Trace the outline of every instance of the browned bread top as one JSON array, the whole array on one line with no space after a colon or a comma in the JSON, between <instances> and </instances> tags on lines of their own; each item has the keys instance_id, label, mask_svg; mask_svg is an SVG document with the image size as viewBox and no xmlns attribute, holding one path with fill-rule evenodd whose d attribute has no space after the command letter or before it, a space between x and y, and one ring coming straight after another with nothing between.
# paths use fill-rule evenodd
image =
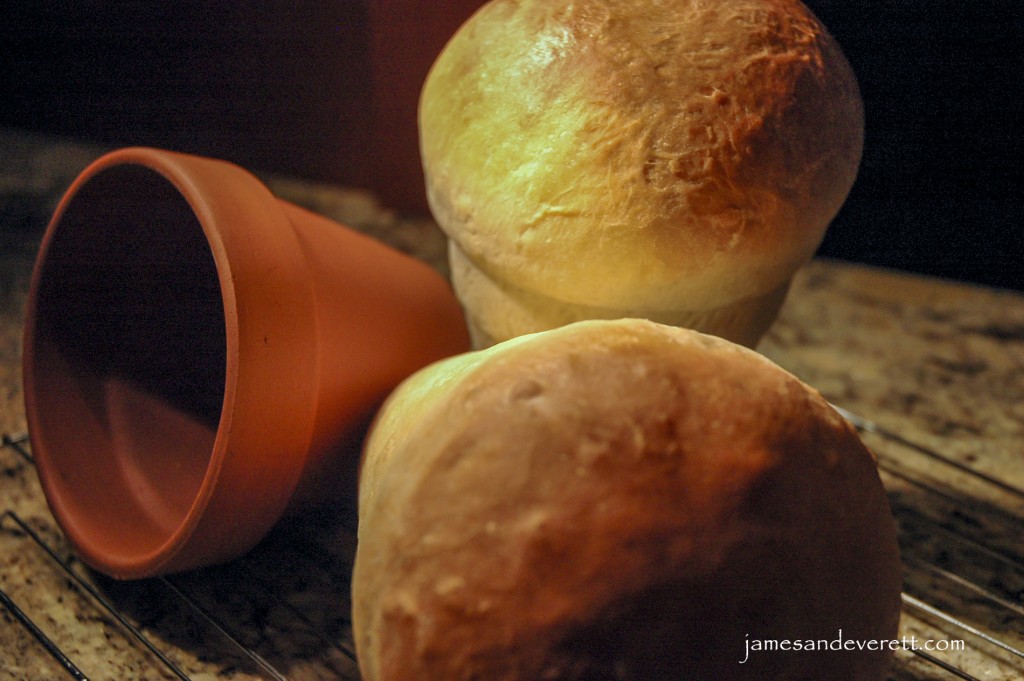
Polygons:
<instances>
[{"instance_id":1,"label":"browned bread top","mask_svg":"<svg viewBox=\"0 0 1024 681\"><path fill-rule=\"evenodd\" d=\"M888 652L755 653L742 665L749 639L847 639L894 638L899 613L900 569L893 522L873 457L847 423L814 391L760 355L712 337L640 320L578 323L443 362L422 372L392 398L368 444L366 477L372 478L361 503L360 537L353 582L355 635L367 681L429 680L760 679L878 680ZM381 449L387 461L372 465Z\"/></svg>"},{"instance_id":2,"label":"browned bread top","mask_svg":"<svg viewBox=\"0 0 1024 681\"><path fill-rule=\"evenodd\" d=\"M863 111L855 78L837 44L810 11L796 0L492 0L461 28L435 63L423 89L420 108L421 147L431 208L444 231L489 278L566 302L622 310L711 309L777 289L813 254L855 180L863 141Z\"/></svg>"}]
</instances>

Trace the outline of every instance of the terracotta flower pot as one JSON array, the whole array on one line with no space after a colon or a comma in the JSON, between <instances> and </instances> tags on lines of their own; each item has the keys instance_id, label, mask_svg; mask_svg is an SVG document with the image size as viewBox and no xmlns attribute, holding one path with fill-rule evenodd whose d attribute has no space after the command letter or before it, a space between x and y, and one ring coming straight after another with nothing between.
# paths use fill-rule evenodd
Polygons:
<instances>
[{"instance_id":1,"label":"terracotta flower pot","mask_svg":"<svg viewBox=\"0 0 1024 681\"><path fill-rule=\"evenodd\" d=\"M360 440L376 407L399 381L425 364L469 347L464 320L446 281L426 265L376 241L276 198L251 173L225 162L152 149L129 148L102 157L81 174L63 198L44 238L29 294L24 350L24 386L31 443L48 503L64 532L88 565L121 579L149 576L226 561L253 547L283 515L325 497L355 494Z\"/></svg>"}]
</instances>

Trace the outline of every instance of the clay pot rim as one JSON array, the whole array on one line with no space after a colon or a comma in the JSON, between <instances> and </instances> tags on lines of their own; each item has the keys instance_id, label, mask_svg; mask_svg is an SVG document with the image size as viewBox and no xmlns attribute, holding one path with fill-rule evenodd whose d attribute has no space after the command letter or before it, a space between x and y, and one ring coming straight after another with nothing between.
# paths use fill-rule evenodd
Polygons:
<instances>
[{"instance_id":1,"label":"clay pot rim","mask_svg":"<svg viewBox=\"0 0 1024 681\"><path fill-rule=\"evenodd\" d=\"M232 502L232 494L250 498L261 506L246 524L233 528L235 545L252 544L267 533L282 514L298 482L302 467L293 465L255 472L256 481L246 473L247 464L234 454L254 447L284 460L291 458L280 451L306 452L313 436L316 407L316 339L296 333L289 339L308 351L280 357L259 351L263 329L275 324L288 324L301 317L315 317L312 286L300 273L305 264L299 243L290 229L279 228L288 221L277 199L255 176L234 164L147 147L128 147L102 155L81 172L60 200L44 236L30 283L23 346L26 416L30 424L38 420L33 377L35 373L34 333L37 290L46 273L47 254L64 215L83 187L100 174L123 165L137 166L160 175L187 202L202 230L214 260L221 293L227 345L223 401L206 472L192 504L178 525L165 539L145 554L115 555L95 547L65 500L59 473L48 464L50 456L43 438L29 432L40 478L53 512L71 541L88 562L117 577L137 577L175 569L187 543L202 530L204 522L216 523L207 511ZM288 403L301 409L303 438L277 436L266 431L259 419L236 418L256 402L267 398L267 389L287 395ZM273 280L273 286L290 288L295 308L271 311L264 320L250 313L269 284L255 279L266 273L252 270L243 259L265 254L269 248L285 265ZM269 384L265 367L253 368L257 362L288 364L283 375L292 377L287 385ZM244 216L248 233L231 235L220 230L223 223ZM238 278L247 278L248 286L235 285ZM225 472L245 479L226 479Z\"/></svg>"}]
</instances>

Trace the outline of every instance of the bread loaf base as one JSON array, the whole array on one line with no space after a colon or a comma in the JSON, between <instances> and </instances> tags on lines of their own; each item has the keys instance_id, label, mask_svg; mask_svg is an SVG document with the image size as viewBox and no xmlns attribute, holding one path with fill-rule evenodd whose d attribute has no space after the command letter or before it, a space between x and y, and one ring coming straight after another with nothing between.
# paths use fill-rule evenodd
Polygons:
<instances>
[{"instance_id":1,"label":"bread loaf base","mask_svg":"<svg viewBox=\"0 0 1024 681\"><path fill-rule=\"evenodd\" d=\"M690 329L717 336L748 347L754 348L775 320L785 300L791 280L765 294L738 300L723 306L705 309L616 309L585 305L556 299L493 278L471 260L455 241L449 241L449 260L455 292L464 308L473 348L482 349L521 335L534 333L589 319L613 319L637 318Z\"/></svg>"}]
</instances>

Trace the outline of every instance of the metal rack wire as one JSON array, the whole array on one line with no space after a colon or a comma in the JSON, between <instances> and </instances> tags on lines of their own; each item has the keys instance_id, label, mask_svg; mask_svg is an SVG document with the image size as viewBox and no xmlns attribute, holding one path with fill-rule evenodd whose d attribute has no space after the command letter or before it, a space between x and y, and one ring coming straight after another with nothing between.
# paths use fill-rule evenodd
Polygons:
<instances>
[{"instance_id":1,"label":"metal rack wire","mask_svg":"<svg viewBox=\"0 0 1024 681\"><path fill-rule=\"evenodd\" d=\"M355 529L351 516L324 528L317 519L305 519L273 535L256 551L231 564L183 575L130 582L110 581L81 565L49 519L31 518L11 508L0 510L0 536L7 554L18 554L18 561L0 571L0 642L6 629L13 641L0 646L0 679L17 678L117 679L122 678L195 680L216 678L284 680L359 679L347 617L347 582ZM31 471L33 464L26 436L3 436L2 449L18 459L11 467ZM106 666L98 670L85 669L82 652L103 647ZM4 657L15 654L15 648L32 666L5 676ZM21 629L20 643L11 630ZM327 538L317 537L326 529Z\"/></svg>"},{"instance_id":2,"label":"metal rack wire","mask_svg":"<svg viewBox=\"0 0 1024 681\"><path fill-rule=\"evenodd\" d=\"M0 511L0 538L18 545L30 572L21 576L38 593L41 582L53 582L47 602L27 605L16 576L0 573L0 613L23 638L20 644L69 679L115 678L129 667L138 678L193 680L204 679L359 679L347 618L348 571L355 539L352 516L331 527L291 527L232 565L195 574L130 583L108 582L78 564L54 527L9 509ZM1024 518L1024 490L975 471L931 449L909 441L847 411L840 409L875 449L898 523L906 571L901 636L922 643L899 648L890 678L899 681L959 678L965 681L1024 678L1024 560L1019 551ZM106 645L114 672L100 670L94 678L79 668L73 651ZM30 470L33 463L26 436L3 436L2 448L18 457L14 467ZM76 617L93 642L69 638L58 613ZM965 650L925 650L923 642L954 647L963 640ZM287 650L277 644L285 638L293 642Z\"/></svg>"}]
</instances>

